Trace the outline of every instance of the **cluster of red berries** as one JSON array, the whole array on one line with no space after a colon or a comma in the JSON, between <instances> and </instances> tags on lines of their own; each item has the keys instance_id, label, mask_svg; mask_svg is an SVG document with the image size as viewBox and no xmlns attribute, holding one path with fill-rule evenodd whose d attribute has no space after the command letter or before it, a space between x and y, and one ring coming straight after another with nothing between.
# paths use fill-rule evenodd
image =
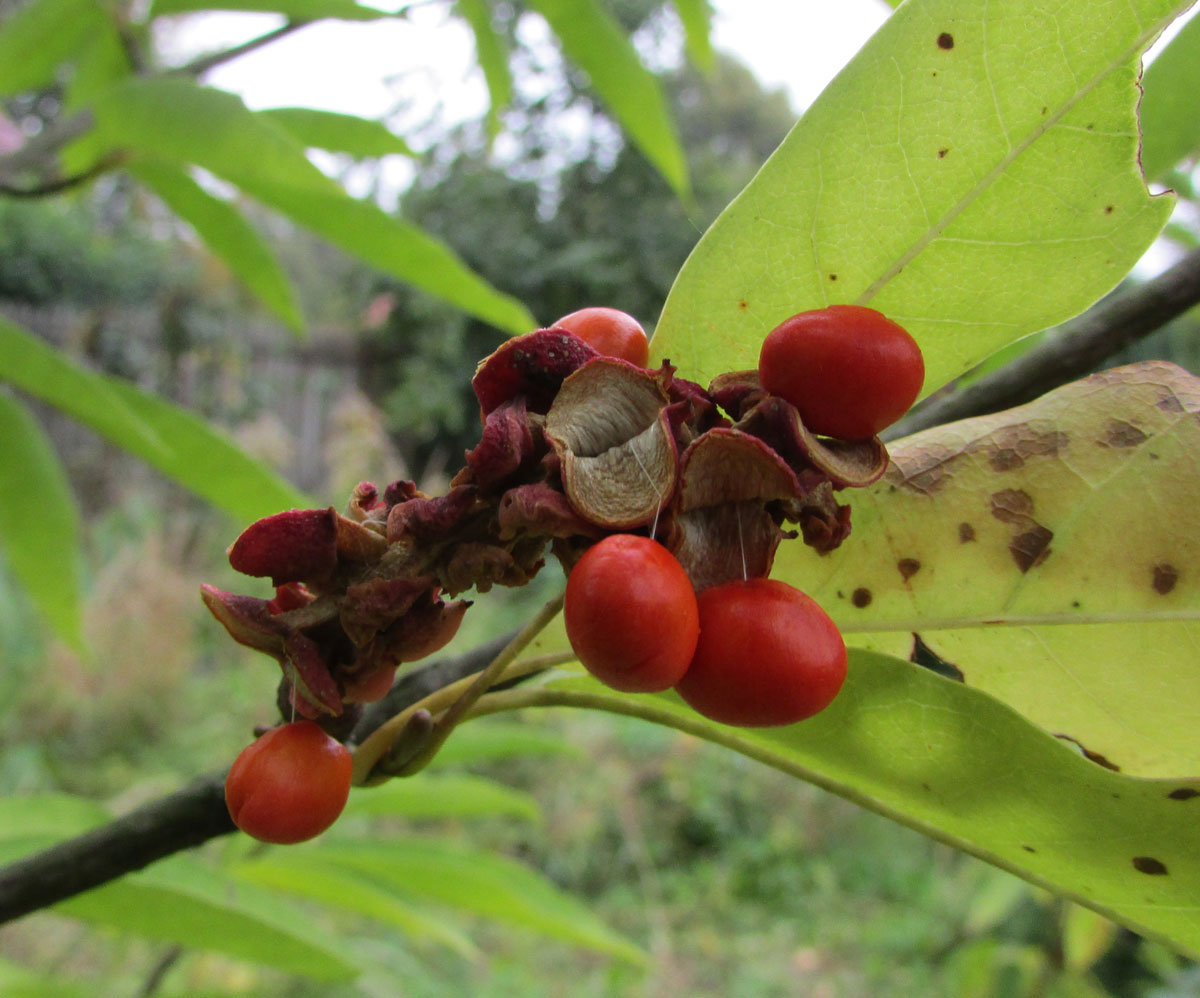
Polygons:
<instances>
[{"instance_id":1,"label":"cluster of red berries","mask_svg":"<svg viewBox=\"0 0 1200 998\"><path fill-rule=\"evenodd\" d=\"M698 593L679 559L650 535L614 532L590 546L572 565L564 605L567 635L579 660L597 679L622 692L659 692L673 688L698 713L722 723L743 726L785 725L810 717L829 705L842 687L848 666L845 644L835 624L812 598L785 583L760 576L705 584ZM920 349L904 329L874 310L858 306L834 306L793 316L771 332L763 343L757 375L763 390L793 405L808 432L845 440L868 441L906 412L922 388L924 369ZM303 720L275 727L241 752L226 780L226 801L236 825L259 840L284 844L310 839L331 826L346 805L353 773L350 752L312 720ZM612 308L586 308L554 323L601 355L620 358L642 369L649 360L648 339L638 321ZM253 616L246 600L219 593L224 622L260 624L248 638L237 626L231 632L256 648L276 650L258 631L277 638L274 617ZM267 530L264 538L247 531L273 554L267 570L250 573L300 577L312 566L278 565L279 531ZM387 668L376 692L382 693L395 668ZM306 513L282 514L290 525Z\"/></svg>"},{"instance_id":2,"label":"cluster of red berries","mask_svg":"<svg viewBox=\"0 0 1200 998\"><path fill-rule=\"evenodd\" d=\"M588 550L573 568L567 584L564 611L568 639L581 662L600 682L624 692L659 692L672 688L697 712L717 722L742 726L786 725L812 716L831 704L847 674L847 650L837 626L811 597L783 582L761 577L727 581L695 593L687 572L667 549L646 535L610 534ZM790 402L812 432L848 439L871 438L904 414L918 396L925 374L919 346L903 328L874 310L859 306L833 306L793 316L769 333L760 352L759 375L763 389ZM603 351L643 365L648 354L646 337L634 320L613 309L578 312L558 323Z\"/></svg>"}]
</instances>

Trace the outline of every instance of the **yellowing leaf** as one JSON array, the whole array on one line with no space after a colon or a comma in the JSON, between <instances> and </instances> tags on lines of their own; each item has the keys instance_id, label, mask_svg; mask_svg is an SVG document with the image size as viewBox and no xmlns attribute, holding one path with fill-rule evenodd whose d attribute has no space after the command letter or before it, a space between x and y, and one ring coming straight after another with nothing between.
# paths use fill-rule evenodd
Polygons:
<instances>
[{"instance_id":1,"label":"yellowing leaf","mask_svg":"<svg viewBox=\"0 0 1200 998\"><path fill-rule=\"evenodd\" d=\"M817 100L752 182L707 232L676 279L654 338L653 356L670 358L686 377L706 381L722 371L754 367L764 334L790 314L832 303L870 304L907 326L926 351L928 393L1007 343L1078 313L1117 283L1165 224L1171 199L1148 197L1136 160L1137 56L1188 3L1184 0L1067 0L1049 7L1010 2L966 5L956 0L907 0Z\"/></svg>"},{"instance_id":2,"label":"yellowing leaf","mask_svg":"<svg viewBox=\"0 0 1200 998\"><path fill-rule=\"evenodd\" d=\"M796 544L782 545L773 574L814 595L847 632L901 632L889 638L873 634L851 639L907 656L916 631L928 647L959 669L968 683L994 694L1052 733L1071 738L1099 761L1142 776L1200 776L1200 659L1195 654L1200 628L1200 381L1173 365L1154 361L1097 374L1014 410L936 428L894 443L889 474L867 491L842 494L853 510L853 534L837 551L823 558Z\"/></svg>"}]
</instances>

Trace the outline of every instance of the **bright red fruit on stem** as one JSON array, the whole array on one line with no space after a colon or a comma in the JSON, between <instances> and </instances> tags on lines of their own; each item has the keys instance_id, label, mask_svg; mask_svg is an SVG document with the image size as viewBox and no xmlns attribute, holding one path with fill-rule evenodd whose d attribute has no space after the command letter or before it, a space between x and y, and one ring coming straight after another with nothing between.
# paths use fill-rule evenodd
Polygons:
<instances>
[{"instance_id":1,"label":"bright red fruit on stem","mask_svg":"<svg viewBox=\"0 0 1200 998\"><path fill-rule=\"evenodd\" d=\"M785 583L768 578L730 581L704 590L698 595L701 634L692 663L675 689L696 712L722 723L741 726L770 726L791 724L818 713L830 704L843 684L848 667L845 644L835 624L812 598Z\"/></svg>"},{"instance_id":2,"label":"bright red fruit on stem","mask_svg":"<svg viewBox=\"0 0 1200 998\"><path fill-rule=\"evenodd\" d=\"M569 314L556 321L553 326L567 331L586 342L602 355L621 358L641 367L646 367L649 357L649 348L647 336L641 324L632 316L618 309L607 307L588 307Z\"/></svg>"},{"instance_id":3,"label":"bright red fruit on stem","mask_svg":"<svg viewBox=\"0 0 1200 998\"><path fill-rule=\"evenodd\" d=\"M342 811L348 798L352 775L352 758L346 747L332 738L314 722L305 720L281 725L267 732L241 752L226 777L225 796L231 817L239 828L256 839L277 844L290 844L313 838L331 826Z\"/></svg>"},{"instance_id":4,"label":"bright red fruit on stem","mask_svg":"<svg viewBox=\"0 0 1200 998\"><path fill-rule=\"evenodd\" d=\"M760 351L759 374L763 389L794 404L807 428L815 433L850 440L869 439L900 418L916 400L924 381L924 362L919 346L905 329L874 309L855 305L836 305L792 316L769 333Z\"/></svg>"},{"instance_id":5,"label":"bright red fruit on stem","mask_svg":"<svg viewBox=\"0 0 1200 998\"><path fill-rule=\"evenodd\" d=\"M676 684L691 661L699 633L697 601L688 575L669 550L645 536L612 534L591 547L572 569L565 592L564 613L567 635L581 663L600 681L617 690L628 692L661 692Z\"/></svg>"}]
</instances>

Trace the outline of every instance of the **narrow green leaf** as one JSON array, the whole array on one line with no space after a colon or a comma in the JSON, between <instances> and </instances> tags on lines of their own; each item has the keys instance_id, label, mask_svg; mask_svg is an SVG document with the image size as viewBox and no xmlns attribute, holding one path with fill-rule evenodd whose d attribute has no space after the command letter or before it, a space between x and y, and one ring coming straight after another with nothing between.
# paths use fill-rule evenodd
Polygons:
<instances>
[{"instance_id":1,"label":"narrow green leaf","mask_svg":"<svg viewBox=\"0 0 1200 998\"><path fill-rule=\"evenodd\" d=\"M61 353L34 335L0 317L0 379L52 405L100 433L118 445L130 450L167 454L166 445L154 428L150 426L117 395L102 376L72 363Z\"/></svg>"},{"instance_id":2,"label":"narrow green leaf","mask_svg":"<svg viewBox=\"0 0 1200 998\"><path fill-rule=\"evenodd\" d=\"M1178 33L1147 68L1142 81L1143 95L1139 109L1142 129L1141 163L1147 179L1160 180L1175 164L1200 150L1200 18L1193 17Z\"/></svg>"},{"instance_id":3,"label":"narrow green leaf","mask_svg":"<svg viewBox=\"0 0 1200 998\"><path fill-rule=\"evenodd\" d=\"M494 136L498 133L500 126L499 114L512 103L512 81L508 59L509 55L506 39L493 28L491 7L487 0L455 0L454 11L465 20L473 33L477 60L483 72L490 97L490 103L487 113L487 124L489 135Z\"/></svg>"},{"instance_id":4,"label":"narrow green leaf","mask_svg":"<svg viewBox=\"0 0 1200 998\"><path fill-rule=\"evenodd\" d=\"M1200 728L1200 661L1194 652L1200 639L1200 475L1200 380L1163 361L1110 370L1064 387L1026 406L925 431L891 445L893 465L877 485L842 496L852 505L854 532L839 549L822 558L800 544L782 544L773 574L799 587L821 602L851 639L908 656L917 631L927 647L960 670L967 683L1000 698L1051 733L1070 738L1097 759L1137 776L1200 777L1195 734Z\"/></svg>"},{"instance_id":5,"label":"narrow green leaf","mask_svg":"<svg viewBox=\"0 0 1200 998\"><path fill-rule=\"evenodd\" d=\"M217 952L320 979L351 979L360 972L330 928L314 923L311 915L275 894L244 881L234 879L188 857L176 856L157 865L56 905L52 910L93 924L113 928L143 937Z\"/></svg>"},{"instance_id":6,"label":"narrow green leaf","mask_svg":"<svg viewBox=\"0 0 1200 998\"><path fill-rule=\"evenodd\" d=\"M596 0L530 0L529 6L543 16L559 39L568 58L587 74L592 87L608 106L625 131L682 199L690 198L690 190L686 160L670 113L656 78L643 64L620 26Z\"/></svg>"},{"instance_id":7,"label":"narrow green leaf","mask_svg":"<svg viewBox=\"0 0 1200 998\"><path fill-rule=\"evenodd\" d=\"M30 0L0 26L0 96L6 96L45 86L53 81L61 63L76 55L89 39L111 27L101 5L95 0Z\"/></svg>"},{"instance_id":8,"label":"narrow green leaf","mask_svg":"<svg viewBox=\"0 0 1200 998\"><path fill-rule=\"evenodd\" d=\"M329 18L356 21L368 21L393 16L384 11L355 3L350 0L154 0L149 14L151 18L176 14L212 10L249 11L281 14L293 21L310 21Z\"/></svg>"},{"instance_id":9,"label":"narrow green leaf","mask_svg":"<svg viewBox=\"0 0 1200 998\"><path fill-rule=\"evenodd\" d=\"M787 728L728 728L700 718L672 694L649 697L614 693L586 676L554 681L550 687L581 706L632 714L688 731L810 782L983 859L1193 956L1200 955L1200 868L1194 844L1200 781L1141 780L1118 774L1094 764L987 694L892 657L852 648L848 682L831 706L819 715ZM512 703L542 695L531 690L511 693Z\"/></svg>"},{"instance_id":10,"label":"narrow green leaf","mask_svg":"<svg viewBox=\"0 0 1200 998\"><path fill-rule=\"evenodd\" d=\"M710 35L713 10L710 0L674 0L674 5L685 31L685 49L688 59L696 66L705 71L711 70L715 63Z\"/></svg>"},{"instance_id":11,"label":"narrow green leaf","mask_svg":"<svg viewBox=\"0 0 1200 998\"><path fill-rule=\"evenodd\" d=\"M74 981L42 974L26 968L4 958L0 958L0 993L7 998L88 998L95 994L95 981Z\"/></svg>"},{"instance_id":12,"label":"narrow green leaf","mask_svg":"<svg viewBox=\"0 0 1200 998\"><path fill-rule=\"evenodd\" d=\"M323 862L318 849L297 855L290 851L272 851L268 856L241 863L232 869L233 875L245 881L355 912L393 926L414 939L438 943L467 958L477 957L478 950L466 935L443 919L433 917L424 906L418 907L400 900L392 890L375 882L372 877ZM403 848L403 840L395 846Z\"/></svg>"},{"instance_id":13,"label":"narrow green leaf","mask_svg":"<svg viewBox=\"0 0 1200 998\"><path fill-rule=\"evenodd\" d=\"M655 358L670 357L686 377L705 382L722 371L752 368L765 333L791 314L832 303L853 302L874 306L906 325L925 350L928 393L1006 344L1076 314L1119 282L1162 228L1171 209L1170 197L1149 198L1135 158L1138 55L1184 7L1187 0L1064 0L1051 8L996 2L966 10L955 0L907 0L820 96L754 179L702 238L673 285L652 345Z\"/></svg>"},{"instance_id":14,"label":"narrow green leaf","mask_svg":"<svg viewBox=\"0 0 1200 998\"><path fill-rule=\"evenodd\" d=\"M193 227L212 252L226 263L251 292L255 295L294 331L303 332L304 322L290 282L268 245L234 205L209 194L181 169L173 165L146 159L130 166L130 173L139 181L151 189L177 215Z\"/></svg>"},{"instance_id":15,"label":"narrow green leaf","mask_svg":"<svg viewBox=\"0 0 1200 998\"><path fill-rule=\"evenodd\" d=\"M457 728L435 758L436 767L464 765L522 756L544 757L564 756L582 759L586 756L581 748L561 735L539 724L488 719Z\"/></svg>"},{"instance_id":16,"label":"narrow green leaf","mask_svg":"<svg viewBox=\"0 0 1200 998\"><path fill-rule=\"evenodd\" d=\"M495 289L464 265L447 245L408 223L390 216L373 203L356 200L309 162L302 146L285 129L248 110L238 97L182 79L157 77L129 80L96 97L92 108L96 121L95 138L103 148L123 148L142 157L204 167L366 262L415 285L507 331L524 332L536 327L536 321L519 302Z\"/></svg>"},{"instance_id":17,"label":"narrow green leaf","mask_svg":"<svg viewBox=\"0 0 1200 998\"><path fill-rule=\"evenodd\" d=\"M481 777L463 775L439 776L423 774L412 778L393 780L378 787L353 791L343 816L396 816L411 819L464 818L498 815L538 822L543 819L540 807L533 796Z\"/></svg>"},{"instance_id":18,"label":"narrow green leaf","mask_svg":"<svg viewBox=\"0 0 1200 998\"><path fill-rule=\"evenodd\" d=\"M382 122L347 114L302 107L280 107L255 112L260 116L281 127L303 146L345 153L358 158L371 158L393 155L415 156L414 152L405 140L391 132Z\"/></svg>"},{"instance_id":19,"label":"narrow green leaf","mask_svg":"<svg viewBox=\"0 0 1200 998\"><path fill-rule=\"evenodd\" d=\"M54 452L53 444L26 408L0 390L0 549L10 570L57 635L79 653L84 649L81 612L80 529L79 514L68 479Z\"/></svg>"},{"instance_id":20,"label":"narrow green leaf","mask_svg":"<svg viewBox=\"0 0 1200 998\"><path fill-rule=\"evenodd\" d=\"M103 22L81 42L78 48L76 61L65 89L63 104L64 111L73 112L89 101L94 94L116 83L132 73L129 51L111 18L105 18Z\"/></svg>"},{"instance_id":21,"label":"narrow green leaf","mask_svg":"<svg viewBox=\"0 0 1200 998\"><path fill-rule=\"evenodd\" d=\"M107 382L121 401L170 442L170 450L165 453L134 447L127 448L167 476L242 522L249 522L288 508L308 508L316 505L313 499L297 489L259 460L248 455L202 418L173 403L141 391L134 386L112 377Z\"/></svg>"},{"instance_id":22,"label":"narrow green leaf","mask_svg":"<svg viewBox=\"0 0 1200 998\"><path fill-rule=\"evenodd\" d=\"M555 939L613 955L634 963L645 963L643 951L607 927L582 902L562 892L543 876L508 858L451 842L406 837L402 844L357 840L350 842L322 841L319 852L322 860L366 876L403 894L432 900L506 924L531 929Z\"/></svg>"}]
</instances>

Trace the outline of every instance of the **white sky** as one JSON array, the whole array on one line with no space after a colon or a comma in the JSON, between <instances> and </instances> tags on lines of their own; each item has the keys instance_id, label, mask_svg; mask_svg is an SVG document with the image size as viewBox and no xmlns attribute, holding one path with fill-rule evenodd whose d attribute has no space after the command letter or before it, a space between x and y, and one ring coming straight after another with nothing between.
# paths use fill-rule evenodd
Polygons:
<instances>
[{"instance_id":1,"label":"white sky","mask_svg":"<svg viewBox=\"0 0 1200 998\"><path fill-rule=\"evenodd\" d=\"M241 94L251 108L303 105L376 117L390 111L397 93L385 83L388 76L417 67L430 67L428 82L444 102L465 118L482 112L486 100L481 73L473 68L473 44L466 26L435 8L419 8L406 20L358 23L322 21L209 73L207 82ZM713 38L716 47L731 52L748 64L765 84L785 86L798 110L806 107L885 19L889 11L883 0L716 0ZM215 48L249 38L279 23L274 15L224 14L190 18L178 39L191 50Z\"/></svg>"}]
</instances>

